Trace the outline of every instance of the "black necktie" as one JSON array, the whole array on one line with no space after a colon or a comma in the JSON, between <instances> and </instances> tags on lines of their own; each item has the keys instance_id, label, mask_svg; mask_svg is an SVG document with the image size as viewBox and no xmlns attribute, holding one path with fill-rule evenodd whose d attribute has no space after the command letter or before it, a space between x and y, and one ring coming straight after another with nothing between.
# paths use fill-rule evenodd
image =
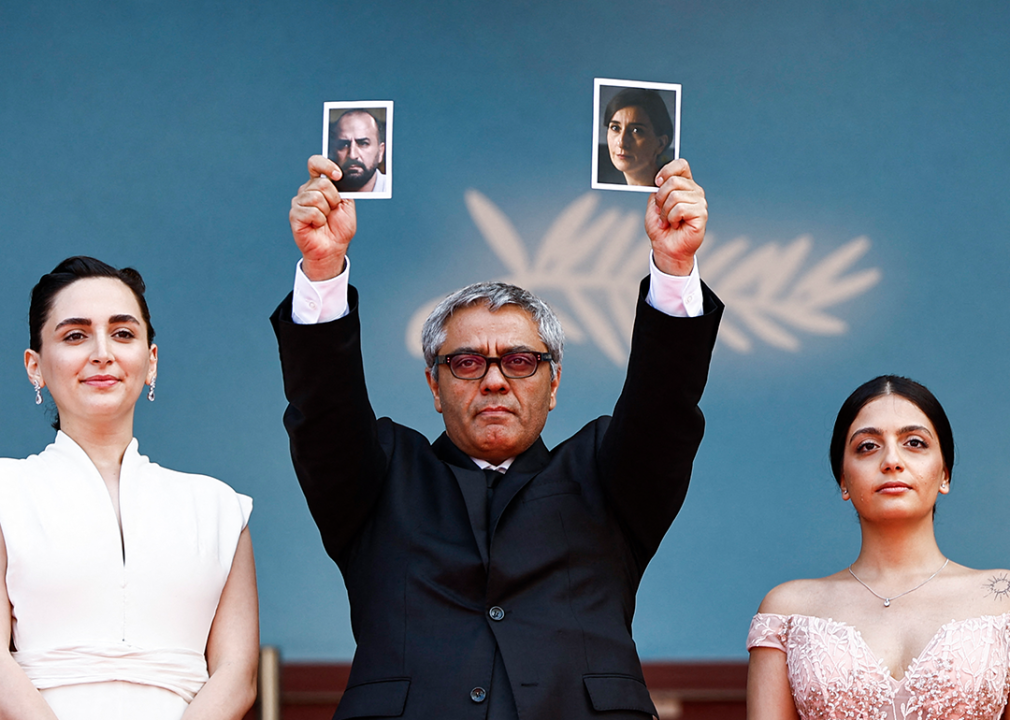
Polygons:
<instances>
[{"instance_id":1,"label":"black necktie","mask_svg":"<svg viewBox=\"0 0 1010 720\"><path fill-rule=\"evenodd\" d=\"M486 518L486 546L490 549L491 527L491 510L494 490L497 483L503 477L503 473L497 470L490 468L486 468L483 470L486 480L487 487L486 506L485 510Z\"/></svg>"}]
</instances>

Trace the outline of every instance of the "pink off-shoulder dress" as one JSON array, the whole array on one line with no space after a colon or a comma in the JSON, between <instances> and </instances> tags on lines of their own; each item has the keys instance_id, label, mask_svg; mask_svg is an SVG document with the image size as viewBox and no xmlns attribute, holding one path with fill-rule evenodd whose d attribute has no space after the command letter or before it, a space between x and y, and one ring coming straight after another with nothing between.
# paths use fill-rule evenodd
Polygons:
<instances>
[{"instance_id":1,"label":"pink off-shoulder dress","mask_svg":"<svg viewBox=\"0 0 1010 720\"><path fill-rule=\"evenodd\" d=\"M845 623L811 616L758 613L751 622L747 648L770 647L786 652L789 682L799 716L804 720L998 720L1004 709L1010 684L1010 614L986 616L950 622L942 626L906 670L901 680L896 680L872 652L857 629Z\"/></svg>"}]
</instances>

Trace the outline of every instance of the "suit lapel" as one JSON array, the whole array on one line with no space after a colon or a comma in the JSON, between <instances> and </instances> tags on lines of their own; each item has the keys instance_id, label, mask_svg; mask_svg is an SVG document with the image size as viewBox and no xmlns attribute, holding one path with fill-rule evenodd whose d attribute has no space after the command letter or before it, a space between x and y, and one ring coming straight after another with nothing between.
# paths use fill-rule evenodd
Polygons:
<instances>
[{"instance_id":1,"label":"suit lapel","mask_svg":"<svg viewBox=\"0 0 1010 720\"><path fill-rule=\"evenodd\" d=\"M480 469L468 470L454 465L450 465L464 498L473 535L483 563L486 569L488 565L486 518L485 510L487 502L486 495L487 491L485 477Z\"/></svg>"},{"instance_id":2,"label":"suit lapel","mask_svg":"<svg viewBox=\"0 0 1010 720\"><path fill-rule=\"evenodd\" d=\"M502 479L498 482L493 497L490 512L490 535L492 539L499 520L505 509L522 488L532 480L547 464L550 458L550 454L542 440L539 436L534 444L522 454L518 456Z\"/></svg>"},{"instance_id":3,"label":"suit lapel","mask_svg":"<svg viewBox=\"0 0 1010 720\"><path fill-rule=\"evenodd\" d=\"M442 434L432 445L437 457L448 465L457 481L466 504L470 525L485 568L489 563L487 538L492 538L500 517L515 496L549 462L550 454L540 437L534 444L517 458L495 488L490 511L490 532L488 531L486 514L487 490L484 474L470 458L455 446L446 434Z\"/></svg>"},{"instance_id":4,"label":"suit lapel","mask_svg":"<svg viewBox=\"0 0 1010 720\"><path fill-rule=\"evenodd\" d=\"M446 463L456 479L465 503L472 532L485 569L488 565L486 518L486 483L484 474L468 456L457 448L444 432L431 446L440 460Z\"/></svg>"}]
</instances>

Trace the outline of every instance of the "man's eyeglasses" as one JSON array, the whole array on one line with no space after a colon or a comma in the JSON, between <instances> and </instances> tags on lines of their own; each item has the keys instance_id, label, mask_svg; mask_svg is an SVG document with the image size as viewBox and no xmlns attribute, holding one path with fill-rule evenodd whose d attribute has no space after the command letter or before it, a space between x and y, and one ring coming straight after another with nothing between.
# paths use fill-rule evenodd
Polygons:
<instances>
[{"instance_id":1,"label":"man's eyeglasses","mask_svg":"<svg viewBox=\"0 0 1010 720\"><path fill-rule=\"evenodd\" d=\"M491 364L497 364L503 376L512 379L520 379L529 377L535 374L541 361L548 361L552 359L550 353L532 352L512 352L499 357L488 357L474 353L460 353L436 356L435 365L447 365L455 378L467 380L479 380L485 376Z\"/></svg>"}]
</instances>

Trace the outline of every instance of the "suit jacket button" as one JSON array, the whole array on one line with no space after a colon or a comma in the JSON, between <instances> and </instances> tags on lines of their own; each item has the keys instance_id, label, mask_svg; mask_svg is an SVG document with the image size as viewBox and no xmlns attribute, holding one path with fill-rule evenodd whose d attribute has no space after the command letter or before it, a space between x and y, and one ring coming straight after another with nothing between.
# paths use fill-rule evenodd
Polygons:
<instances>
[{"instance_id":1,"label":"suit jacket button","mask_svg":"<svg viewBox=\"0 0 1010 720\"><path fill-rule=\"evenodd\" d=\"M471 690L470 695L471 700L475 703L480 703L484 702L487 696L486 690L483 688L478 686Z\"/></svg>"},{"instance_id":2,"label":"suit jacket button","mask_svg":"<svg viewBox=\"0 0 1010 720\"><path fill-rule=\"evenodd\" d=\"M492 620L497 621L501 621L505 616L505 611L501 607L497 606L493 606L489 611L489 615Z\"/></svg>"}]
</instances>

